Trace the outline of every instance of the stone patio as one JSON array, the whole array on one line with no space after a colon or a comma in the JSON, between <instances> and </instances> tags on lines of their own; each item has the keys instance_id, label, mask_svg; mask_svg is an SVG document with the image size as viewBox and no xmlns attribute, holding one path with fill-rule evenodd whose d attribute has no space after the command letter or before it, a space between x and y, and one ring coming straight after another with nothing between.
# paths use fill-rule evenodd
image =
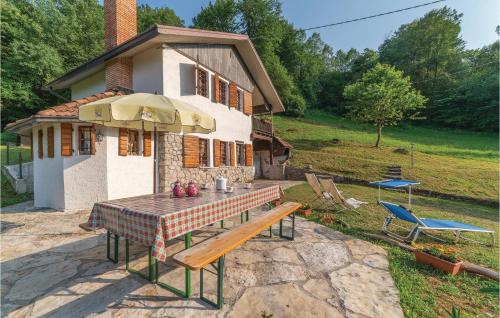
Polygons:
<instances>
[{"instance_id":1,"label":"stone patio","mask_svg":"<svg viewBox=\"0 0 500 318\"><path fill-rule=\"evenodd\" d=\"M296 219L296 241L281 240L277 235L273 238L257 237L226 256L224 287L224 306L222 310L216 310L198 300L199 278L198 272L192 272L193 298L183 299L133 274L128 274L124 268L124 242L120 241L120 262L116 265L106 259L105 231L85 232L76 225L87 220L89 211L69 212L39 211L24 212L15 210L11 212L2 211L1 252L1 271L2 317L80 317L84 316L119 317L260 317L273 314L272 318L285 317L404 317L399 302L399 294L389 273L386 252L380 247L345 235L301 218ZM184 271L168 262L161 266L162 276L161 280L182 288L184 279ZM135 244L132 249L134 268L146 268L145 248ZM195 243L221 231L218 225L194 233L193 239ZM214 275L205 274L207 295L214 295L216 282ZM172 254L183 249L184 242L174 241L170 247ZM238 217L224 224L228 228L240 222ZM252 211L252 216L263 212Z\"/></svg>"}]
</instances>

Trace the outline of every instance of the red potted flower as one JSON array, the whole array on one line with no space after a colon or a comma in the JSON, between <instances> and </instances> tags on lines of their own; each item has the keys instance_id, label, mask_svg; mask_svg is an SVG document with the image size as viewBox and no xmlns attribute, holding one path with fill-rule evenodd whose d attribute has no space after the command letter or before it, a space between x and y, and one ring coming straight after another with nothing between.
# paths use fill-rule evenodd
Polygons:
<instances>
[{"instance_id":1,"label":"red potted flower","mask_svg":"<svg viewBox=\"0 0 500 318\"><path fill-rule=\"evenodd\" d=\"M302 208L298 211L299 215L306 217L312 215L312 211L311 207L307 204L304 204Z\"/></svg>"},{"instance_id":2,"label":"red potted flower","mask_svg":"<svg viewBox=\"0 0 500 318\"><path fill-rule=\"evenodd\" d=\"M417 263L426 264L430 265L447 273L449 273L453 276L458 273L463 262L456 254L456 249L450 248L445 248L437 245L425 246L427 247L418 248L414 251Z\"/></svg>"}]
</instances>

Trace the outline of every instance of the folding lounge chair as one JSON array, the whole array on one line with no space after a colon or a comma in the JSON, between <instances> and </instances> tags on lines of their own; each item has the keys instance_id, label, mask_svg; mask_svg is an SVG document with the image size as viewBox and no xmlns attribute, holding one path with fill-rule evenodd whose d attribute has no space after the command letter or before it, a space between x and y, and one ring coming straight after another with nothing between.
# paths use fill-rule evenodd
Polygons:
<instances>
[{"instance_id":1,"label":"folding lounge chair","mask_svg":"<svg viewBox=\"0 0 500 318\"><path fill-rule=\"evenodd\" d=\"M459 241L461 232L472 232L489 233L492 240L491 246L494 246L494 231L468 224L447 220L424 218L419 218L414 214L403 206L388 202L380 201L379 203L392 214L387 216L382 227L382 232L397 239L412 242L412 243L416 241L420 233L427 230L446 231L451 231L455 236L455 243ZM406 237L401 236L388 230L388 227L394 218L416 224L415 225ZM465 240L474 241L472 242L481 243L469 238L461 237ZM423 233L436 239L443 241L443 240L425 233Z\"/></svg>"},{"instance_id":2,"label":"folding lounge chair","mask_svg":"<svg viewBox=\"0 0 500 318\"><path fill-rule=\"evenodd\" d=\"M319 200L321 200L322 204L321 203L320 208L324 207L326 205L332 208L336 208L336 204L331 194L327 192L321 190L321 187L317 178L314 174L305 173L306 178L308 183L312 188L316 194L316 198L310 202L309 203L311 204Z\"/></svg>"},{"instance_id":3,"label":"folding lounge chair","mask_svg":"<svg viewBox=\"0 0 500 318\"><path fill-rule=\"evenodd\" d=\"M331 195L333 199L339 206L343 207L343 210L351 210L359 214L356 210L364 204L369 204L366 202L360 201L354 198L345 199L331 178L324 179L320 178L320 182L323 187L323 189Z\"/></svg>"}]
</instances>

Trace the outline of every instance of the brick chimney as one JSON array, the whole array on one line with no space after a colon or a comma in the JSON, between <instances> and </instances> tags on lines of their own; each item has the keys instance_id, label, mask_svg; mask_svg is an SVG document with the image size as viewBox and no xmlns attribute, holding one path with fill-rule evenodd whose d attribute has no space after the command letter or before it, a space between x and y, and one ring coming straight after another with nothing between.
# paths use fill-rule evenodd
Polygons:
<instances>
[{"instance_id":1,"label":"brick chimney","mask_svg":"<svg viewBox=\"0 0 500 318\"><path fill-rule=\"evenodd\" d=\"M105 39L105 49L109 50L137 35L137 17L136 0L104 0L104 17ZM132 81L133 63L131 57L119 57L107 62L105 71L106 89L113 89L118 87L132 89Z\"/></svg>"}]
</instances>

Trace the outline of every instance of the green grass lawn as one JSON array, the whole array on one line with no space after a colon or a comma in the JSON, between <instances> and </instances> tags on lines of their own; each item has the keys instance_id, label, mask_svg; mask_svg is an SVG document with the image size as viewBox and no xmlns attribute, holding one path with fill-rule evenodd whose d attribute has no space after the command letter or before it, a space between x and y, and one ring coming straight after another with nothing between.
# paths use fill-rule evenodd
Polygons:
<instances>
[{"instance_id":1,"label":"green grass lawn","mask_svg":"<svg viewBox=\"0 0 500 318\"><path fill-rule=\"evenodd\" d=\"M498 158L499 154L498 135L491 133L479 133L403 125L399 127L388 127L383 129L382 146L378 149L373 147L376 137L375 128L369 125L357 123L338 117L317 113L312 113L301 119L274 116L274 125L276 134L291 143L294 147L291 159L292 166L301 167L311 164L315 170L333 173L370 180L380 179L388 165L397 164L402 166L404 177L419 180L422 188L445 193L465 195L481 199L498 199ZM394 153L395 148L404 147L409 151L411 143L414 143L414 167L410 169L410 154Z\"/></svg>"},{"instance_id":2,"label":"green grass lawn","mask_svg":"<svg viewBox=\"0 0 500 318\"><path fill-rule=\"evenodd\" d=\"M2 172L1 177L1 199L0 206L3 207L22 202L27 201L32 199L32 195L27 193L21 194L17 194L12 187L7 179ZM10 156L9 164L17 164L19 161L19 153L21 154L22 162L31 162L31 152L29 147L13 147L10 151ZM7 164L7 149L6 142L16 143L16 136L12 134L6 133L2 133L0 136L1 143L0 148L0 152L1 164L2 166Z\"/></svg>"},{"instance_id":3,"label":"green grass lawn","mask_svg":"<svg viewBox=\"0 0 500 318\"><path fill-rule=\"evenodd\" d=\"M390 246L382 242L374 242L381 245L388 251L391 274L400 292L401 302L402 307L407 317L448 317L444 309L450 309L452 304L461 308L463 317L497 317L500 313L498 291L499 283L468 274L460 274L454 277L442 273L428 266L415 264L414 255L399 248ZM455 220L488 228L495 229L497 238L499 232L498 213L496 209L474 204L417 196L412 196L412 209L418 216L439 218ZM361 186L340 184L346 198L352 197L370 203L360 208L361 216L351 212L340 213L334 215L350 225L351 229L346 229L335 223L329 226L345 233L365 239L364 232L379 234L386 213L384 209L376 204L377 194L377 189ZM465 260L494 269L499 271L499 254L498 243L494 248L462 241L458 244L449 243L444 244L458 248L460 256ZM286 200L302 202L308 202L314 195L311 188L305 183L286 190ZM407 194L391 191L382 191L382 199L401 204L407 204ZM468 237L487 243L490 236L469 233ZM418 243L424 244L433 243L440 243L422 235ZM318 217L319 213L316 210L310 219L320 222ZM452 240L452 236L448 234L437 234L441 237Z\"/></svg>"}]
</instances>

